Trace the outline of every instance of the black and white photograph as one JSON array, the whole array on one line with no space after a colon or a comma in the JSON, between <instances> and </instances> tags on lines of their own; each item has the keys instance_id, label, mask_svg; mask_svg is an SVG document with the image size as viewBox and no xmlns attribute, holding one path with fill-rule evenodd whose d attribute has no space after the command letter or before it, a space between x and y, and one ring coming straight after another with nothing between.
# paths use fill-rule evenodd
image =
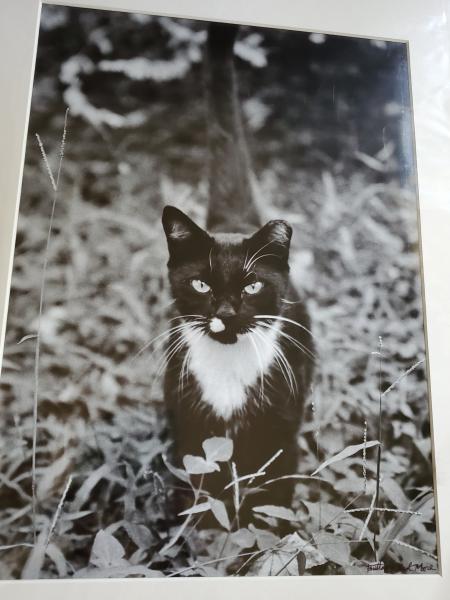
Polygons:
<instances>
[{"instance_id":1,"label":"black and white photograph","mask_svg":"<svg viewBox=\"0 0 450 600\"><path fill-rule=\"evenodd\" d=\"M46 4L42 7L0 379L0 579L231 577L337 575L430 574L439 572L429 388L410 71L407 42Z\"/></svg>"}]
</instances>

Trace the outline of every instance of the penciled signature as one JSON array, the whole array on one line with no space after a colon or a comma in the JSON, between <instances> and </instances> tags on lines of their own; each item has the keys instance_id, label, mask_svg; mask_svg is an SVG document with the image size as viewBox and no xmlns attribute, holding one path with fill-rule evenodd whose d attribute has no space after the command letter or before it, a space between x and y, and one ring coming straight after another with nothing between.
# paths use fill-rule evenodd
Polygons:
<instances>
[{"instance_id":1,"label":"penciled signature","mask_svg":"<svg viewBox=\"0 0 450 600\"><path fill-rule=\"evenodd\" d=\"M405 573L412 574L437 573L436 563L428 562L411 562L403 568ZM364 566L368 574L384 574L385 570L385 566L383 561L376 561L378 562L366 563L360 563L360 566Z\"/></svg>"},{"instance_id":2,"label":"penciled signature","mask_svg":"<svg viewBox=\"0 0 450 600\"><path fill-rule=\"evenodd\" d=\"M432 563L420 562L410 562L406 568L406 573L428 573L437 572L436 566Z\"/></svg>"}]
</instances>

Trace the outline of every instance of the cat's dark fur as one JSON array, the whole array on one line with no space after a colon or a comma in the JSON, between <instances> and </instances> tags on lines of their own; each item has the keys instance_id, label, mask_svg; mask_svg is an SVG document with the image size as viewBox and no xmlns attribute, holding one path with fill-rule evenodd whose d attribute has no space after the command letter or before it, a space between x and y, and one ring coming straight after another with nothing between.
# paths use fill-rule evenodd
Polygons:
<instances>
[{"instance_id":1,"label":"cat's dark fur","mask_svg":"<svg viewBox=\"0 0 450 600\"><path fill-rule=\"evenodd\" d=\"M234 26L214 24L210 26L207 47L207 87L209 99L210 165L210 196L206 232L178 209L168 206L163 211L163 225L167 237L169 253L168 269L171 288L178 316L193 315L174 321L174 325L192 323L192 347L183 342L183 327L173 332L165 380L165 397L169 412L176 455L180 463L185 454L202 455L202 441L213 436L230 436L234 443L233 459L240 475L254 473L279 450L284 451L267 469L267 477L272 478L296 473L298 468L298 435L304 404L310 385L313 364L312 357L313 348L307 311L290 283L288 258L292 229L284 220L270 221L262 227L252 195L249 175L250 163L242 129L232 52L236 31ZM228 413L226 406L215 407L206 398L201 379L190 367L189 349L195 355L195 338L208 338L205 347L220 356L225 346L241 352L247 338L256 328L259 333L252 335L257 344L249 344L250 352L237 363L238 368L247 359L255 364L257 352L271 354L263 335L271 335L285 357L260 370L253 384L245 388L245 402ZM251 507L257 504L290 505L294 480L285 479L270 485L263 491L248 497L241 512L241 523L249 520ZM221 473L207 474L204 485L213 496L224 498L223 487L230 479L229 467L222 465ZM232 362L216 365L217 385ZM247 293L243 288L260 281L262 286L258 293ZM213 330L211 322L218 318L223 330ZM201 290L195 289L193 281L203 282ZM280 334L268 327L279 327ZM255 315L273 315L272 319Z\"/></svg>"}]
</instances>

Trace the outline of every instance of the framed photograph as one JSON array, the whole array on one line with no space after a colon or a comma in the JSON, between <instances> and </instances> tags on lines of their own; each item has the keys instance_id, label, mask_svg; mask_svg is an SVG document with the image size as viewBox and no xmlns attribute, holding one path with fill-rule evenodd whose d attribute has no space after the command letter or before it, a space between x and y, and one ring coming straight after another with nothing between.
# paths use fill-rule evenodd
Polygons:
<instances>
[{"instance_id":1,"label":"framed photograph","mask_svg":"<svg viewBox=\"0 0 450 600\"><path fill-rule=\"evenodd\" d=\"M450 147L448 78L449 36L446 7L437 2L358 2L246 3L110 0L39 2L6 0L1 9L2 82L0 160L1 207L0 278L2 327L0 341L0 588L7 597L24 598L32 591L48 598L88 596L190 598L292 594L376 598L408 593L410 599L449 597L449 464L447 381L450 287L446 270L450 225L446 194L450 183L446 163Z\"/></svg>"}]
</instances>

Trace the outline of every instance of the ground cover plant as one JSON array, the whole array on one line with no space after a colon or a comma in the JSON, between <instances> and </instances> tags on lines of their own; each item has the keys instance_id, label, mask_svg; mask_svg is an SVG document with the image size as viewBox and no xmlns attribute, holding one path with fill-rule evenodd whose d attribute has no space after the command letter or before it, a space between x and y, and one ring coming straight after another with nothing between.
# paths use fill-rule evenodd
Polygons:
<instances>
[{"instance_id":1,"label":"ground cover plant","mask_svg":"<svg viewBox=\"0 0 450 600\"><path fill-rule=\"evenodd\" d=\"M206 203L206 128L201 86L201 52L205 36L203 23L45 6L43 11L0 386L0 574L1 578L75 577L362 574L382 568L386 572L432 572L438 569L415 188L408 89L392 83L402 45L362 40L339 41L317 34L300 34L295 43L277 31L243 29L236 52L242 102L260 202L265 214L290 221L294 227L291 274L308 301L317 356L316 374L298 443L301 450L297 481L294 506L259 505L248 528L239 525L239 508L252 489L275 485L270 469L276 454L255 473L235 473L232 442L219 437L203 441L204 456L185 458L183 468L171 462L161 383L164 345L149 342L167 329L171 300L165 275L166 249L160 219L163 205L171 202L202 222ZM210 498L202 488L202 480L217 469L229 469L230 483L220 498ZM191 490L192 504L182 516L170 514L171 499L181 488ZM214 528L202 529L203 516L213 515ZM280 62L286 66L280 82Z\"/></svg>"}]
</instances>

